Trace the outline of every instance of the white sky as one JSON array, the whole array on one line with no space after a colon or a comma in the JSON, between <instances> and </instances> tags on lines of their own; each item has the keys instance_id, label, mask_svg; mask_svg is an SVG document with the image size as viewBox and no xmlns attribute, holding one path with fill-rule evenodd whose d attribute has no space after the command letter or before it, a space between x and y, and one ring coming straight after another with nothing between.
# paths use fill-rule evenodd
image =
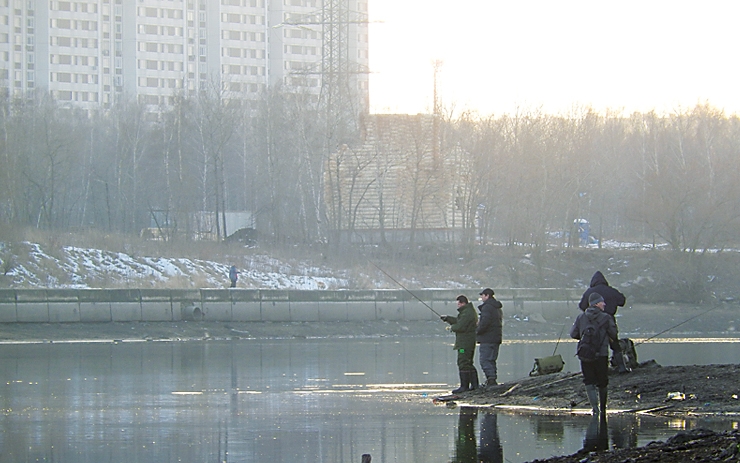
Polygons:
<instances>
[{"instance_id":1,"label":"white sky","mask_svg":"<svg viewBox=\"0 0 740 463\"><path fill-rule=\"evenodd\" d=\"M548 113L566 113L576 107L589 105L598 110L650 111L668 112L706 102L729 113L740 113L740 1L736 0L491 0L369 0L370 24L370 89L371 111L377 113L409 113L430 112L433 104L433 60L438 59L444 62L438 77L438 89L443 107L476 110L482 114L499 114L540 108Z\"/></svg>"}]
</instances>

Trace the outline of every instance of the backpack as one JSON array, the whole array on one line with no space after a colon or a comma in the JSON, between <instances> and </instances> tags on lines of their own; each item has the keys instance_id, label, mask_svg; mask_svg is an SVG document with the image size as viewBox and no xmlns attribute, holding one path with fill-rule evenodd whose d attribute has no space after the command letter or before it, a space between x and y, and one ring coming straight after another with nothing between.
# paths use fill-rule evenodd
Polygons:
<instances>
[{"instance_id":1,"label":"backpack","mask_svg":"<svg viewBox=\"0 0 740 463\"><path fill-rule=\"evenodd\" d=\"M592 362L596 360L603 340L600 334L600 326L593 322L590 318L586 318L587 323L586 328L582 330L580 339L577 346L576 355L582 362Z\"/></svg>"}]
</instances>

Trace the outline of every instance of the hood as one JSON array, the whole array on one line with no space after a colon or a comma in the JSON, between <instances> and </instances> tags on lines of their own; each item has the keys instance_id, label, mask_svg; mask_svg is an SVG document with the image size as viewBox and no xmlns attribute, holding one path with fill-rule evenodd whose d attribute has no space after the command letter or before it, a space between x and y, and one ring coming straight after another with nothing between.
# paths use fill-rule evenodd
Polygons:
<instances>
[{"instance_id":1,"label":"hood","mask_svg":"<svg viewBox=\"0 0 740 463\"><path fill-rule=\"evenodd\" d=\"M585 310L585 314L589 319L593 321L600 316L604 312L600 309L596 307L590 307Z\"/></svg>"},{"instance_id":2,"label":"hood","mask_svg":"<svg viewBox=\"0 0 740 463\"><path fill-rule=\"evenodd\" d=\"M594 287L599 285L603 285L608 286L608 282L604 276L600 271L596 271L592 277L590 284L590 287Z\"/></svg>"},{"instance_id":3,"label":"hood","mask_svg":"<svg viewBox=\"0 0 740 463\"><path fill-rule=\"evenodd\" d=\"M492 305L493 307L498 309L503 307L502 303L493 297L491 297L485 302L484 302L478 306L478 309L482 309L486 304Z\"/></svg>"}]
</instances>

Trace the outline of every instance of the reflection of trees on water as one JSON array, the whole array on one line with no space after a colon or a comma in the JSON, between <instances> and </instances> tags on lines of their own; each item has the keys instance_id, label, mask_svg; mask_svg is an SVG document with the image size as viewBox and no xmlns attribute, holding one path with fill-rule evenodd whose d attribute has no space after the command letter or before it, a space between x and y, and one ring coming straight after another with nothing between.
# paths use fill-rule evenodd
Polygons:
<instances>
[{"instance_id":1,"label":"reflection of trees on water","mask_svg":"<svg viewBox=\"0 0 740 463\"><path fill-rule=\"evenodd\" d=\"M454 463L474 462L495 463L503 463L503 450L500 441L497 423L497 415L493 413L483 413L480 425L480 443L478 447L475 431L475 426L478 416L478 409L471 407L461 407L459 418Z\"/></svg>"}]
</instances>

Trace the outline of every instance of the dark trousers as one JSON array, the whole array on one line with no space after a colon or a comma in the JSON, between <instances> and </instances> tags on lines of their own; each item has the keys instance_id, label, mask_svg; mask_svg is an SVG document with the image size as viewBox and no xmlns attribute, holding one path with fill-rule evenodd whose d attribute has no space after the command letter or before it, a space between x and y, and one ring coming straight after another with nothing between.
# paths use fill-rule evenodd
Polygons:
<instances>
[{"instance_id":1,"label":"dark trousers","mask_svg":"<svg viewBox=\"0 0 740 463\"><path fill-rule=\"evenodd\" d=\"M460 349L456 349L457 353L457 364L459 371L465 371L474 369L473 356L474 358L475 347L469 349L462 348Z\"/></svg>"},{"instance_id":2,"label":"dark trousers","mask_svg":"<svg viewBox=\"0 0 740 463\"><path fill-rule=\"evenodd\" d=\"M599 388L608 386L608 357L597 357L597 359L591 362L585 362L581 361L581 369L583 377L583 383L586 385L597 385Z\"/></svg>"}]
</instances>

